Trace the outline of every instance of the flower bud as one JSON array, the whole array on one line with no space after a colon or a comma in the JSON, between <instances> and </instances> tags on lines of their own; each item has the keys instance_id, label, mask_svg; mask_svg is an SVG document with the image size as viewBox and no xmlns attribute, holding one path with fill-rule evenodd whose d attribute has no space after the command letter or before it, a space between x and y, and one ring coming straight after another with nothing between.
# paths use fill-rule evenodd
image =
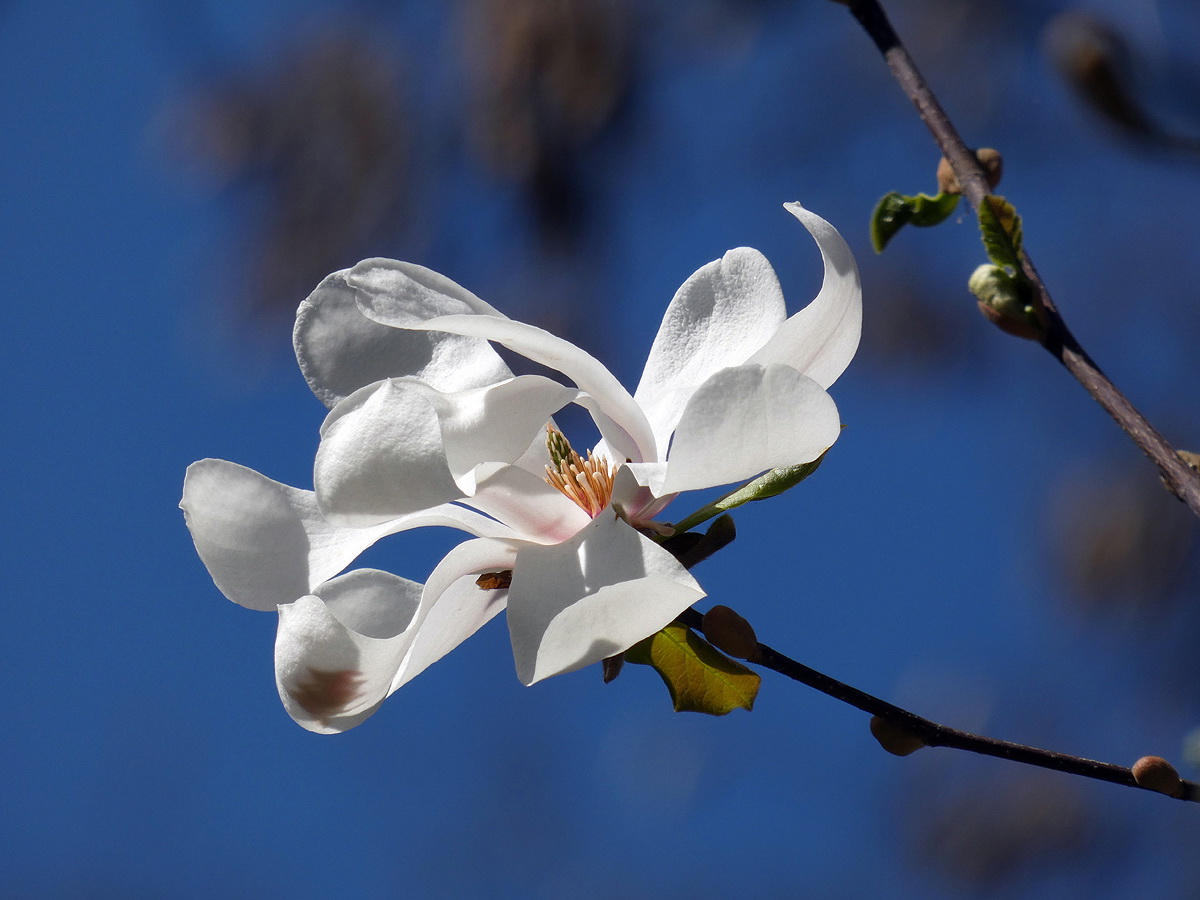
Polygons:
<instances>
[{"instance_id":1,"label":"flower bud","mask_svg":"<svg viewBox=\"0 0 1200 900\"><path fill-rule=\"evenodd\" d=\"M981 148L975 152L976 159L984 170L986 180L991 192L995 190L1001 180L1003 165L1002 157L998 151L992 148ZM937 169L937 184L940 192L950 194L961 194L961 186L948 159L944 156L940 159Z\"/></svg>"},{"instance_id":2,"label":"flower bud","mask_svg":"<svg viewBox=\"0 0 1200 900\"><path fill-rule=\"evenodd\" d=\"M883 718L879 716L873 716L869 724L870 730L873 736L884 750L891 754L898 756L907 756L928 745L922 738L892 721Z\"/></svg>"},{"instance_id":3,"label":"flower bud","mask_svg":"<svg viewBox=\"0 0 1200 900\"><path fill-rule=\"evenodd\" d=\"M702 621L702 630L706 639L720 650L736 658L752 661L759 657L759 647L755 633L751 625L731 608L718 604L704 614Z\"/></svg>"},{"instance_id":4,"label":"flower bud","mask_svg":"<svg viewBox=\"0 0 1200 900\"><path fill-rule=\"evenodd\" d=\"M991 322L1009 334L1039 342L1044 336L1044 329L1028 299L1029 289L1027 284L1007 272L999 266L985 264L978 267L969 279L968 288L977 298L980 311Z\"/></svg>"},{"instance_id":5,"label":"flower bud","mask_svg":"<svg viewBox=\"0 0 1200 900\"><path fill-rule=\"evenodd\" d=\"M1140 787L1159 792L1171 797L1178 798L1183 796L1184 786L1175 768L1165 759L1155 756L1145 756L1136 761L1132 767L1132 772L1135 780Z\"/></svg>"}]
</instances>

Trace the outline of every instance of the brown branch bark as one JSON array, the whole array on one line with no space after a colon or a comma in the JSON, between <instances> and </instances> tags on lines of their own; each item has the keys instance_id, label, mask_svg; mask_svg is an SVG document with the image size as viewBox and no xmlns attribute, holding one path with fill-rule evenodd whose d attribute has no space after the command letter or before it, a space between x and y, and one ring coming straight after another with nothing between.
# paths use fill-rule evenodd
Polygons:
<instances>
[{"instance_id":1,"label":"brown branch bark","mask_svg":"<svg viewBox=\"0 0 1200 900\"><path fill-rule=\"evenodd\" d=\"M1139 782L1130 768L965 732L934 722L837 680L794 660L764 644L758 642L758 654L748 661L779 673L890 723L902 732L913 736L926 746L951 748L1163 794L1158 788ZM1200 786L1193 782L1180 780L1177 794L1166 794L1189 802L1200 802ZM694 609L687 609L678 620L689 627L702 631L703 616Z\"/></svg>"},{"instance_id":2,"label":"brown branch bark","mask_svg":"<svg viewBox=\"0 0 1200 900\"><path fill-rule=\"evenodd\" d=\"M1041 343L1109 414L1158 469L1165 486L1200 517L1200 475L1188 466L1169 443L1113 384L1080 345L1067 326L1028 254L1022 251L1022 268L1035 290L1045 313L1046 333ZM881 52L893 75L913 104L958 178L964 195L976 211L989 191L984 172L922 76L911 56L891 25L878 0L849 0L847 6Z\"/></svg>"}]
</instances>

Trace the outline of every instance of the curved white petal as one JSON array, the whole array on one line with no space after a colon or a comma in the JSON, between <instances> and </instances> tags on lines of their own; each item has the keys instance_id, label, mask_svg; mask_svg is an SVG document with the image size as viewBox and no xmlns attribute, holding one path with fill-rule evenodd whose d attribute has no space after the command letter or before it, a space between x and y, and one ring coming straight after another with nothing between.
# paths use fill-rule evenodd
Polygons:
<instances>
[{"instance_id":1,"label":"curved white petal","mask_svg":"<svg viewBox=\"0 0 1200 900\"><path fill-rule=\"evenodd\" d=\"M510 527L522 538L537 543L558 543L571 537L590 521L588 513L541 477L514 465L489 465L478 472L478 485L475 493L460 502L490 516Z\"/></svg>"},{"instance_id":2,"label":"curved white petal","mask_svg":"<svg viewBox=\"0 0 1200 900\"><path fill-rule=\"evenodd\" d=\"M512 570L517 554L518 543L484 539L466 541L452 549L435 569L425 586L414 622L415 636L409 652L391 684L394 691L455 648L505 608L508 592L504 590L485 590L476 584L477 577L482 573Z\"/></svg>"},{"instance_id":3,"label":"curved white petal","mask_svg":"<svg viewBox=\"0 0 1200 900\"><path fill-rule=\"evenodd\" d=\"M373 302L367 305L360 294L363 313L383 324L397 327L437 331L490 340L562 373L592 399L585 405L592 411L598 427L609 444L623 456L638 460L655 458L655 440L649 424L641 409L612 373L591 355L567 341L534 326L493 315L451 314L416 322L412 313L413 308L425 308L426 304L415 300L403 304L394 298L392 303Z\"/></svg>"},{"instance_id":4,"label":"curved white petal","mask_svg":"<svg viewBox=\"0 0 1200 900\"><path fill-rule=\"evenodd\" d=\"M635 397L653 426L659 449L664 450L691 394L716 371L741 364L766 344L786 318L786 304L776 274L762 253L749 248L737 248L696 271L678 290L667 309L652 346Z\"/></svg>"},{"instance_id":5,"label":"curved white petal","mask_svg":"<svg viewBox=\"0 0 1200 900\"><path fill-rule=\"evenodd\" d=\"M665 483L649 485L659 495L714 486L752 477L768 469L812 461L835 442L841 427L835 402L817 382L786 365L747 365L723 370L710 378L692 397L677 428L667 462Z\"/></svg>"},{"instance_id":6,"label":"curved white petal","mask_svg":"<svg viewBox=\"0 0 1200 900\"><path fill-rule=\"evenodd\" d=\"M206 459L194 463L187 469L181 506L198 553L217 586L229 599L249 608L268 611L313 591L315 587L338 573L368 547L384 536L420 526L441 526L457 528L479 537L503 538L512 534L508 527L470 510L446 504L414 515L399 517L369 528L353 529L332 525L321 515L314 493L284 485L244 466L218 459Z\"/></svg>"},{"instance_id":7,"label":"curved white petal","mask_svg":"<svg viewBox=\"0 0 1200 900\"><path fill-rule=\"evenodd\" d=\"M367 316L382 324L405 328L439 316L454 315L482 315L506 318L502 313L447 277L420 265L388 259L376 258L363 261L344 273L346 283L356 292L359 305Z\"/></svg>"},{"instance_id":8,"label":"curved white petal","mask_svg":"<svg viewBox=\"0 0 1200 900\"><path fill-rule=\"evenodd\" d=\"M423 586L383 571L364 569L348 573L321 585L315 593L279 607L280 618L275 647L276 683L286 710L299 725L317 733L335 733L347 730L370 716L390 692L393 680L414 637L414 620Z\"/></svg>"},{"instance_id":9,"label":"curved white petal","mask_svg":"<svg viewBox=\"0 0 1200 900\"><path fill-rule=\"evenodd\" d=\"M810 377L825 389L837 380L855 354L860 338L862 311L859 273L853 255L842 237L829 223L796 203L784 205L809 231L817 243L823 258L825 271L822 287L817 297L806 307L788 319L779 329L773 338L747 361L761 364L780 363L793 367Z\"/></svg>"},{"instance_id":10,"label":"curved white petal","mask_svg":"<svg viewBox=\"0 0 1200 900\"><path fill-rule=\"evenodd\" d=\"M611 503L614 509L619 511L626 520L636 525L653 522L659 513L673 500L675 495L657 496L646 484L651 482L640 480L637 473L638 469L662 470L663 474L656 483L660 483L665 477L666 463L647 463L645 464L626 464L618 467L614 480Z\"/></svg>"},{"instance_id":11,"label":"curved white petal","mask_svg":"<svg viewBox=\"0 0 1200 900\"><path fill-rule=\"evenodd\" d=\"M553 675L572 671L621 652L664 627L683 610L706 594L673 556L610 512L605 512L570 540L555 546L524 545L518 552L508 599L508 622L518 677L527 685Z\"/></svg>"},{"instance_id":12,"label":"curved white petal","mask_svg":"<svg viewBox=\"0 0 1200 900\"><path fill-rule=\"evenodd\" d=\"M482 386L512 377L512 373L487 341L436 332L423 333L381 325L361 314L354 289L346 282L347 269L328 276L298 308L292 341L300 368L314 393L328 408L360 388L388 377L415 376L441 391L453 391Z\"/></svg>"},{"instance_id":13,"label":"curved white petal","mask_svg":"<svg viewBox=\"0 0 1200 900\"><path fill-rule=\"evenodd\" d=\"M389 379L356 392L332 410L323 427L314 470L315 488L325 515L338 524L363 527L463 497L475 490L472 469L484 462L511 462L523 456L551 414L572 400L578 392L541 376L526 375L488 386L449 394L438 391L414 379Z\"/></svg>"}]
</instances>

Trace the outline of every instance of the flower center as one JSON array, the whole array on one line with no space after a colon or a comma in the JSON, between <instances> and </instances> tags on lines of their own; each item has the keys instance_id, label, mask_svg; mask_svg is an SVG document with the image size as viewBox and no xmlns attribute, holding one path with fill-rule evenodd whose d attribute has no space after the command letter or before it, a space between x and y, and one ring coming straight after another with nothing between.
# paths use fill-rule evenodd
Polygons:
<instances>
[{"instance_id":1,"label":"flower center","mask_svg":"<svg viewBox=\"0 0 1200 900\"><path fill-rule=\"evenodd\" d=\"M551 464L546 466L546 481L574 502L594 519L608 506L612 494L615 469L607 460L593 457L591 450L585 460L573 449L563 434L552 426L547 426L547 443Z\"/></svg>"}]
</instances>

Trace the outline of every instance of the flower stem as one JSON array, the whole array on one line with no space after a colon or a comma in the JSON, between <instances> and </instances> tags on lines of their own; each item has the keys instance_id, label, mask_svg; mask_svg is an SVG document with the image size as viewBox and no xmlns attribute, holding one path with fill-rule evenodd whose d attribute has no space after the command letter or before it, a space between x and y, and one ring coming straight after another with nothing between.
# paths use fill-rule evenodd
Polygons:
<instances>
[{"instance_id":1,"label":"flower stem","mask_svg":"<svg viewBox=\"0 0 1200 900\"><path fill-rule=\"evenodd\" d=\"M1045 315L1046 329L1042 344L1110 415L1158 469L1167 488L1200 517L1200 475L1183 462L1178 453L1113 384L1078 343L1055 306L1029 255L1021 251L1022 270L1031 282ZM890 23L878 0L849 0L848 7L882 54L894 77L914 105L958 179L964 194L976 211L989 191L984 172L974 154L967 146L919 71L914 61Z\"/></svg>"},{"instance_id":2,"label":"flower stem","mask_svg":"<svg viewBox=\"0 0 1200 900\"><path fill-rule=\"evenodd\" d=\"M934 722L837 680L792 659L764 644L758 643L758 656L750 661L777 672L836 699L895 725L900 730L917 738L926 746L952 748L1150 791L1156 790L1139 783L1129 768L960 731ZM1178 799L1200 803L1200 784L1182 780ZM703 617L696 609L690 608L678 617L683 625L702 631Z\"/></svg>"}]
</instances>

